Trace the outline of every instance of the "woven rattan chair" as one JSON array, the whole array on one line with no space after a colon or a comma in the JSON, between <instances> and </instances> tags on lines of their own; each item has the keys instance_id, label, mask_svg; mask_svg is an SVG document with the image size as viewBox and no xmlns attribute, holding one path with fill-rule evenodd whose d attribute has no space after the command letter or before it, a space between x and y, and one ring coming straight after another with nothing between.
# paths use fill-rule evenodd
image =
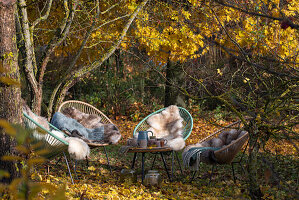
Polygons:
<instances>
[{"instance_id":1,"label":"woven rattan chair","mask_svg":"<svg viewBox=\"0 0 299 200\"><path fill-rule=\"evenodd\" d=\"M193 127L193 119L191 115L185 108L179 107L178 106L180 115L183 119L183 125L184 129L182 134L185 141L189 137L192 131ZM147 123L147 119L153 115L157 114L161 112L167 108L163 108L161 109L156 111L152 113L147 116L141 121L140 121L134 129L133 133L133 137L137 137L138 132L141 131L145 131L149 129L150 127L151 126ZM176 151L172 151L172 176L173 178L174 160L174 155L175 155L180 168L181 173L182 173L182 169L180 163L177 152ZM152 168L153 168L156 158L156 154L155 156L152 164Z\"/></svg>"},{"instance_id":2,"label":"woven rattan chair","mask_svg":"<svg viewBox=\"0 0 299 200\"><path fill-rule=\"evenodd\" d=\"M58 137L49 130L48 130L37 122L24 112L23 113L23 122L25 126L26 129L35 129L31 135L31 138L32 144L37 144L37 149L35 150L42 149L46 149L47 151L48 152L42 155L49 160L50 160L59 156L62 154L65 160L72 183L74 184L67 157L66 156L69 143L63 139ZM68 136L62 132L54 126L52 124L48 123L49 127L53 130L59 131L66 137Z\"/></svg>"},{"instance_id":3,"label":"woven rattan chair","mask_svg":"<svg viewBox=\"0 0 299 200\"><path fill-rule=\"evenodd\" d=\"M210 158L204 157L209 154L201 154L201 159L200 157L201 162L208 164L212 164L212 171L210 175L210 181L211 183L212 176L216 165L223 165L227 164L231 165L233 174L234 182L236 181L234 169L234 164L239 164L244 173L244 170L241 164L241 162L244 154L247 147L247 144L246 146L241 157L238 161L233 161L236 156L242 149L242 148L248 140L249 136L248 132L247 132L239 138L231 142L230 144L223 147L217 150L213 151L213 158L214 162L209 162ZM241 121L237 121L237 122L232 123L218 130L210 135L199 141L199 143L201 143L209 140L215 137L219 137L217 136L222 132L226 130L233 129L242 129L241 125L242 127ZM193 180L197 172L198 171L195 171L192 177L191 181Z\"/></svg>"},{"instance_id":4,"label":"woven rattan chair","mask_svg":"<svg viewBox=\"0 0 299 200\"><path fill-rule=\"evenodd\" d=\"M70 101L66 101L61 104L58 109L58 112L62 112L65 108L72 107L73 107L84 113L89 114L95 114L101 117L101 123L106 124L113 124L113 122L103 113L99 110L93 106L87 103L81 101L73 100L68 100ZM106 148L109 144L107 143L100 143L102 144L96 143L87 143L91 149L97 148L99 147L103 147L104 149L107 161L110 171L111 173L112 171L110 164L109 159ZM68 132L67 134L69 134Z\"/></svg>"}]
</instances>

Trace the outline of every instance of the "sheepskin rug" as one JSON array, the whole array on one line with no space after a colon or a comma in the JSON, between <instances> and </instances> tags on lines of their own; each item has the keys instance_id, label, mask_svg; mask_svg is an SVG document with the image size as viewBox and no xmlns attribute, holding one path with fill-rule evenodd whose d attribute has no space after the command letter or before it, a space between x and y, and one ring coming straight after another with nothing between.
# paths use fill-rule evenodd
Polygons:
<instances>
[{"instance_id":1,"label":"sheepskin rug","mask_svg":"<svg viewBox=\"0 0 299 200\"><path fill-rule=\"evenodd\" d=\"M164 138L168 141L166 145L176 151L183 149L185 146L185 142L182 135L183 131L183 119L180 115L178 106L172 105L163 110L162 112L155 114L151 116L147 119L147 123L151 126L150 127L147 131L152 131L154 135L158 138Z\"/></svg>"},{"instance_id":2,"label":"sheepskin rug","mask_svg":"<svg viewBox=\"0 0 299 200\"><path fill-rule=\"evenodd\" d=\"M69 143L68 150L69 153L71 157L77 160L82 160L88 158L90 153L90 149L89 147L82 139L74 137L68 137L64 139Z\"/></svg>"},{"instance_id":3,"label":"sheepskin rug","mask_svg":"<svg viewBox=\"0 0 299 200\"><path fill-rule=\"evenodd\" d=\"M53 134L69 143L68 150L68 151L71 156L72 157L77 160L82 160L88 157L90 153L90 149L88 145L81 139L74 137L65 137L63 133L63 132L55 130L51 130L47 120L46 118L39 116L34 114L24 100L22 100L23 106L22 108L25 113L42 126L46 129L52 132ZM33 123L29 123L28 126L32 129L34 129L33 136L38 139L41 140L45 140L50 144L53 139L53 137L49 135L51 134L46 134L40 133L41 130L36 128L38 127Z\"/></svg>"},{"instance_id":4,"label":"sheepskin rug","mask_svg":"<svg viewBox=\"0 0 299 200\"><path fill-rule=\"evenodd\" d=\"M83 139L90 140L89 142L93 143L94 142L103 142L112 144L116 144L121 139L121 135L119 130L117 126L111 123L107 124L103 124L102 122L102 118L99 116L95 114L88 114L84 113L73 107L68 107L64 109L63 108L62 114L69 118L71 118L75 120L86 128L91 129L96 129L100 127L102 127L104 131L103 130L103 134L99 134L93 135L94 139L89 138L88 135L85 135L81 133L85 138ZM97 139L101 137L103 138L101 139Z\"/></svg>"}]
</instances>

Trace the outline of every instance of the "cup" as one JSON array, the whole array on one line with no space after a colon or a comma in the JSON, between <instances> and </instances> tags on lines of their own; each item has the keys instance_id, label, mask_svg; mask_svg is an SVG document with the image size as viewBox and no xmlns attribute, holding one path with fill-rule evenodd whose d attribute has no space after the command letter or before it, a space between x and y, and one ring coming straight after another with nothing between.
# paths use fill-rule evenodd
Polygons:
<instances>
[{"instance_id":1,"label":"cup","mask_svg":"<svg viewBox=\"0 0 299 200\"><path fill-rule=\"evenodd\" d=\"M164 147L167 143L167 140L163 138L161 138L157 140L160 142L160 147Z\"/></svg>"},{"instance_id":2,"label":"cup","mask_svg":"<svg viewBox=\"0 0 299 200\"><path fill-rule=\"evenodd\" d=\"M133 138L129 138L128 140L127 138L127 145L130 146L136 147L137 145L137 139Z\"/></svg>"},{"instance_id":3,"label":"cup","mask_svg":"<svg viewBox=\"0 0 299 200\"><path fill-rule=\"evenodd\" d=\"M152 147L156 146L156 136L149 136L148 145L149 146L154 146Z\"/></svg>"},{"instance_id":4,"label":"cup","mask_svg":"<svg viewBox=\"0 0 299 200\"><path fill-rule=\"evenodd\" d=\"M156 139L155 144L157 147L161 147L161 141L157 140Z\"/></svg>"}]
</instances>

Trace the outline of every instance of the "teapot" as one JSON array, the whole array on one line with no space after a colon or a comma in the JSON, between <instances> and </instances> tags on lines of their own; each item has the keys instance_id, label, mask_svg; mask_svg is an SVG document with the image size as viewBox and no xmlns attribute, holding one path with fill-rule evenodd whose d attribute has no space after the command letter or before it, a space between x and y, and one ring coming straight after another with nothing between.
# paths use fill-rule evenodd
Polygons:
<instances>
[{"instance_id":1,"label":"teapot","mask_svg":"<svg viewBox=\"0 0 299 200\"><path fill-rule=\"evenodd\" d=\"M139 147L142 148L147 148L148 140L148 133L151 132L153 136L153 132L151 131L139 131L138 133L137 142Z\"/></svg>"}]
</instances>

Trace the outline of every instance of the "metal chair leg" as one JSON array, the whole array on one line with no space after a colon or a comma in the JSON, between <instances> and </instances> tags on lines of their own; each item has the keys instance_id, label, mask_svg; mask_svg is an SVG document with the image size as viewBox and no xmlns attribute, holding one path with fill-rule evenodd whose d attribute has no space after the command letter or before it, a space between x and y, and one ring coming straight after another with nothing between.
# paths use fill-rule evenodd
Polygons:
<instances>
[{"instance_id":1,"label":"metal chair leg","mask_svg":"<svg viewBox=\"0 0 299 200\"><path fill-rule=\"evenodd\" d=\"M112 173L112 170L109 160L108 156L105 145L104 147L104 149L106 156L108 165L110 169L110 173Z\"/></svg>"},{"instance_id":2,"label":"metal chair leg","mask_svg":"<svg viewBox=\"0 0 299 200\"><path fill-rule=\"evenodd\" d=\"M174 151L172 151L172 162L171 175L171 180L173 180L174 168Z\"/></svg>"},{"instance_id":3,"label":"metal chair leg","mask_svg":"<svg viewBox=\"0 0 299 200\"><path fill-rule=\"evenodd\" d=\"M243 173L246 174L246 172L244 168L241 163L242 162L238 162L239 166L240 166Z\"/></svg>"},{"instance_id":4,"label":"metal chair leg","mask_svg":"<svg viewBox=\"0 0 299 200\"><path fill-rule=\"evenodd\" d=\"M74 183L70 169L69 164L67 160L67 158L64 152L63 153L64 157L66 162L69 173L72 183L73 185Z\"/></svg>"},{"instance_id":5,"label":"metal chair leg","mask_svg":"<svg viewBox=\"0 0 299 200\"><path fill-rule=\"evenodd\" d=\"M190 180L190 184L195 178L195 176L197 172L197 171L196 169L193 173L193 174Z\"/></svg>"},{"instance_id":6,"label":"metal chair leg","mask_svg":"<svg viewBox=\"0 0 299 200\"><path fill-rule=\"evenodd\" d=\"M62 156L61 155L57 161L54 166L56 167L57 165L61 160Z\"/></svg>"},{"instance_id":7,"label":"metal chair leg","mask_svg":"<svg viewBox=\"0 0 299 200\"><path fill-rule=\"evenodd\" d=\"M236 179L234 169L234 163L231 163L232 171L233 175L234 183L236 183Z\"/></svg>"},{"instance_id":8,"label":"metal chair leg","mask_svg":"<svg viewBox=\"0 0 299 200\"><path fill-rule=\"evenodd\" d=\"M209 185L210 185L213 174L215 165L212 165L212 170L210 176Z\"/></svg>"},{"instance_id":9,"label":"metal chair leg","mask_svg":"<svg viewBox=\"0 0 299 200\"><path fill-rule=\"evenodd\" d=\"M182 175L183 173L183 172L179 158L177 152L175 152L176 158L179 165L179 166L181 173Z\"/></svg>"}]
</instances>

